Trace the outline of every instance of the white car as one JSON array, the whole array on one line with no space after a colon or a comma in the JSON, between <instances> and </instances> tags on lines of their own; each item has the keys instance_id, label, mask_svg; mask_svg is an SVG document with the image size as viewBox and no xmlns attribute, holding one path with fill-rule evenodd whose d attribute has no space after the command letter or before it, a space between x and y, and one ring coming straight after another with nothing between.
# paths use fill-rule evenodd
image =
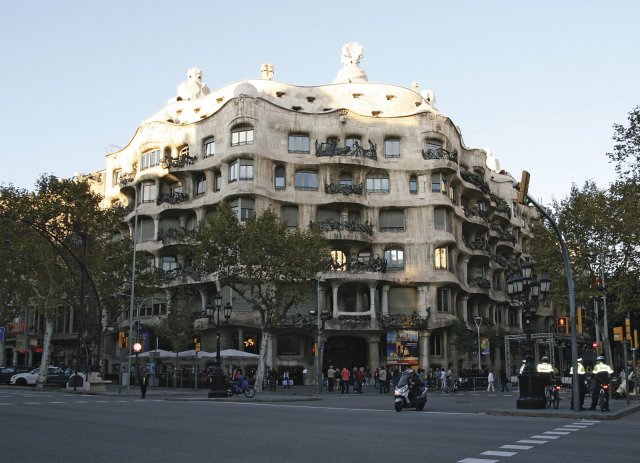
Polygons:
<instances>
[{"instance_id":1,"label":"white car","mask_svg":"<svg viewBox=\"0 0 640 463\"><path fill-rule=\"evenodd\" d=\"M37 368L27 373L14 374L9 381L11 385L27 386L28 385L35 385L41 369ZM46 379L46 384L57 384L63 386L65 385L69 378L69 374L62 368L51 366L49 366L49 372Z\"/></svg>"}]
</instances>

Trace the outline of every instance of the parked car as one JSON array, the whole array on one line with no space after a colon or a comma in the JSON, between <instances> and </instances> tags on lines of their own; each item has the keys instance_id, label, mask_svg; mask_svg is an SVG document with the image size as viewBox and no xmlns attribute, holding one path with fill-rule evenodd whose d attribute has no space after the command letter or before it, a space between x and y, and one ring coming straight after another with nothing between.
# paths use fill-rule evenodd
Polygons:
<instances>
[{"instance_id":1,"label":"parked car","mask_svg":"<svg viewBox=\"0 0 640 463\"><path fill-rule=\"evenodd\" d=\"M23 373L27 373L33 369L33 367L23 366L9 366L0 368L0 384L9 384L10 380L13 375Z\"/></svg>"},{"instance_id":2,"label":"parked car","mask_svg":"<svg viewBox=\"0 0 640 463\"><path fill-rule=\"evenodd\" d=\"M69 381L69 373L62 368L50 366L46 379L46 384L53 384L63 386ZM37 368L27 373L14 374L10 379L10 384L22 386L31 385L35 385L41 369Z\"/></svg>"}]
</instances>

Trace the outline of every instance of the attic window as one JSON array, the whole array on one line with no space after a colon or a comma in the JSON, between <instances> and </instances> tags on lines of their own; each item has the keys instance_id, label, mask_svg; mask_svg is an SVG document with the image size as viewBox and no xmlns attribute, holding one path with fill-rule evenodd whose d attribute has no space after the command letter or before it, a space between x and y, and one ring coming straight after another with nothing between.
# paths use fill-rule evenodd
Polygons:
<instances>
[{"instance_id":1,"label":"attic window","mask_svg":"<svg viewBox=\"0 0 640 463\"><path fill-rule=\"evenodd\" d=\"M380 115L381 111L377 110L378 111L372 111L372 116L376 117Z\"/></svg>"},{"instance_id":2,"label":"attic window","mask_svg":"<svg viewBox=\"0 0 640 463\"><path fill-rule=\"evenodd\" d=\"M362 96L364 94L360 93L354 93L353 96L353 98L357 99L358 98Z\"/></svg>"},{"instance_id":3,"label":"attic window","mask_svg":"<svg viewBox=\"0 0 640 463\"><path fill-rule=\"evenodd\" d=\"M301 110L303 108L300 106L292 106L292 110L297 111Z\"/></svg>"},{"instance_id":4,"label":"attic window","mask_svg":"<svg viewBox=\"0 0 640 463\"><path fill-rule=\"evenodd\" d=\"M386 95L386 99L388 100L392 100L393 99L397 97L394 95Z\"/></svg>"},{"instance_id":5,"label":"attic window","mask_svg":"<svg viewBox=\"0 0 640 463\"><path fill-rule=\"evenodd\" d=\"M220 97L216 99L216 103L221 103L224 99L224 97Z\"/></svg>"},{"instance_id":6,"label":"attic window","mask_svg":"<svg viewBox=\"0 0 640 463\"><path fill-rule=\"evenodd\" d=\"M307 97L307 101L309 102L313 102L315 99L315 97Z\"/></svg>"},{"instance_id":7,"label":"attic window","mask_svg":"<svg viewBox=\"0 0 640 463\"><path fill-rule=\"evenodd\" d=\"M282 97L285 95L285 92L279 91L277 92L276 93L277 97L281 98Z\"/></svg>"},{"instance_id":8,"label":"attic window","mask_svg":"<svg viewBox=\"0 0 640 463\"><path fill-rule=\"evenodd\" d=\"M416 101L415 104L416 107L420 106L422 103L421 101Z\"/></svg>"}]
</instances>

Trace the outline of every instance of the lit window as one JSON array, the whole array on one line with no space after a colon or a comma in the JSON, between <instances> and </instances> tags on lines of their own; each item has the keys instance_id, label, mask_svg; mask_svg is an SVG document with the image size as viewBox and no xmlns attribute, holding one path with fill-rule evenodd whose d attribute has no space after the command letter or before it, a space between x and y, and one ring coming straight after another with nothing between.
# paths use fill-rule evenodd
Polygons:
<instances>
[{"instance_id":1,"label":"lit window","mask_svg":"<svg viewBox=\"0 0 640 463\"><path fill-rule=\"evenodd\" d=\"M379 173L381 174L371 174L367 176L366 183L367 193L389 193L390 189L390 185L389 178L387 174Z\"/></svg>"},{"instance_id":2,"label":"lit window","mask_svg":"<svg viewBox=\"0 0 640 463\"><path fill-rule=\"evenodd\" d=\"M155 166L160 164L161 160L161 153L159 149L154 149L156 150L151 150L146 152L141 155L140 160L140 170L144 170Z\"/></svg>"},{"instance_id":3,"label":"lit window","mask_svg":"<svg viewBox=\"0 0 640 463\"><path fill-rule=\"evenodd\" d=\"M331 251L332 270L343 271L346 269L346 265L347 259L346 255L343 251L337 250Z\"/></svg>"},{"instance_id":4,"label":"lit window","mask_svg":"<svg viewBox=\"0 0 640 463\"><path fill-rule=\"evenodd\" d=\"M385 149L384 154L386 158L400 158L400 139L386 139L385 142Z\"/></svg>"},{"instance_id":5,"label":"lit window","mask_svg":"<svg viewBox=\"0 0 640 463\"><path fill-rule=\"evenodd\" d=\"M254 133L253 128L249 127L240 127L235 129L231 133L231 146L236 146L252 144L254 140Z\"/></svg>"},{"instance_id":6,"label":"lit window","mask_svg":"<svg viewBox=\"0 0 640 463\"><path fill-rule=\"evenodd\" d=\"M215 139L211 138L204 141L204 157L206 158L211 157L215 155Z\"/></svg>"},{"instance_id":7,"label":"lit window","mask_svg":"<svg viewBox=\"0 0 640 463\"><path fill-rule=\"evenodd\" d=\"M437 294L437 312L449 312L450 304L450 298L451 296L449 288L439 288Z\"/></svg>"},{"instance_id":8,"label":"lit window","mask_svg":"<svg viewBox=\"0 0 640 463\"><path fill-rule=\"evenodd\" d=\"M387 266L387 271L399 271L404 270L404 251L401 249L389 249L384 252L384 258L386 262Z\"/></svg>"},{"instance_id":9,"label":"lit window","mask_svg":"<svg viewBox=\"0 0 640 463\"><path fill-rule=\"evenodd\" d=\"M253 180L253 160L249 159L239 159L229 165L229 181L234 182L238 180Z\"/></svg>"},{"instance_id":10,"label":"lit window","mask_svg":"<svg viewBox=\"0 0 640 463\"><path fill-rule=\"evenodd\" d=\"M284 166L278 166L275 168L275 172L274 185L276 190L283 190L286 188L286 184L285 179L286 171Z\"/></svg>"},{"instance_id":11,"label":"lit window","mask_svg":"<svg viewBox=\"0 0 640 463\"><path fill-rule=\"evenodd\" d=\"M417 194L418 192L418 186L417 177L415 176L411 176L409 182L409 190L410 194Z\"/></svg>"},{"instance_id":12,"label":"lit window","mask_svg":"<svg viewBox=\"0 0 640 463\"><path fill-rule=\"evenodd\" d=\"M309 149L310 144L308 135L301 135L290 135L288 143L288 151L291 153L305 153L305 154L310 152L310 147Z\"/></svg>"},{"instance_id":13,"label":"lit window","mask_svg":"<svg viewBox=\"0 0 640 463\"><path fill-rule=\"evenodd\" d=\"M317 172L311 171L298 171L295 175L295 190L301 190L318 191L318 176Z\"/></svg>"},{"instance_id":14,"label":"lit window","mask_svg":"<svg viewBox=\"0 0 640 463\"><path fill-rule=\"evenodd\" d=\"M445 247L435 249L435 269L446 270L449 268L448 263L448 249Z\"/></svg>"}]
</instances>

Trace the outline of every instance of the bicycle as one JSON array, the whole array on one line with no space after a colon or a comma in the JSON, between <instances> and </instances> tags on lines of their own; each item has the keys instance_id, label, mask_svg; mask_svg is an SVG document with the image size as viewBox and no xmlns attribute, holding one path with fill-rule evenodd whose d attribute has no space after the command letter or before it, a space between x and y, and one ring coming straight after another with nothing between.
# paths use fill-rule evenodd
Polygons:
<instances>
[{"instance_id":1,"label":"bicycle","mask_svg":"<svg viewBox=\"0 0 640 463\"><path fill-rule=\"evenodd\" d=\"M236 395L244 394L245 397L250 398L255 397L255 389L246 379L239 383L230 382L226 392L229 397Z\"/></svg>"},{"instance_id":2,"label":"bicycle","mask_svg":"<svg viewBox=\"0 0 640 463\"><path fill-rule=\"evenodd\" d=\"M560 383L556 382L555 384L550 384L545 387L546 407L549 408L553 405L554 409L558 410L559 406L560 398L559 394L561 387Z\"/></svg>"}]
</instances>

